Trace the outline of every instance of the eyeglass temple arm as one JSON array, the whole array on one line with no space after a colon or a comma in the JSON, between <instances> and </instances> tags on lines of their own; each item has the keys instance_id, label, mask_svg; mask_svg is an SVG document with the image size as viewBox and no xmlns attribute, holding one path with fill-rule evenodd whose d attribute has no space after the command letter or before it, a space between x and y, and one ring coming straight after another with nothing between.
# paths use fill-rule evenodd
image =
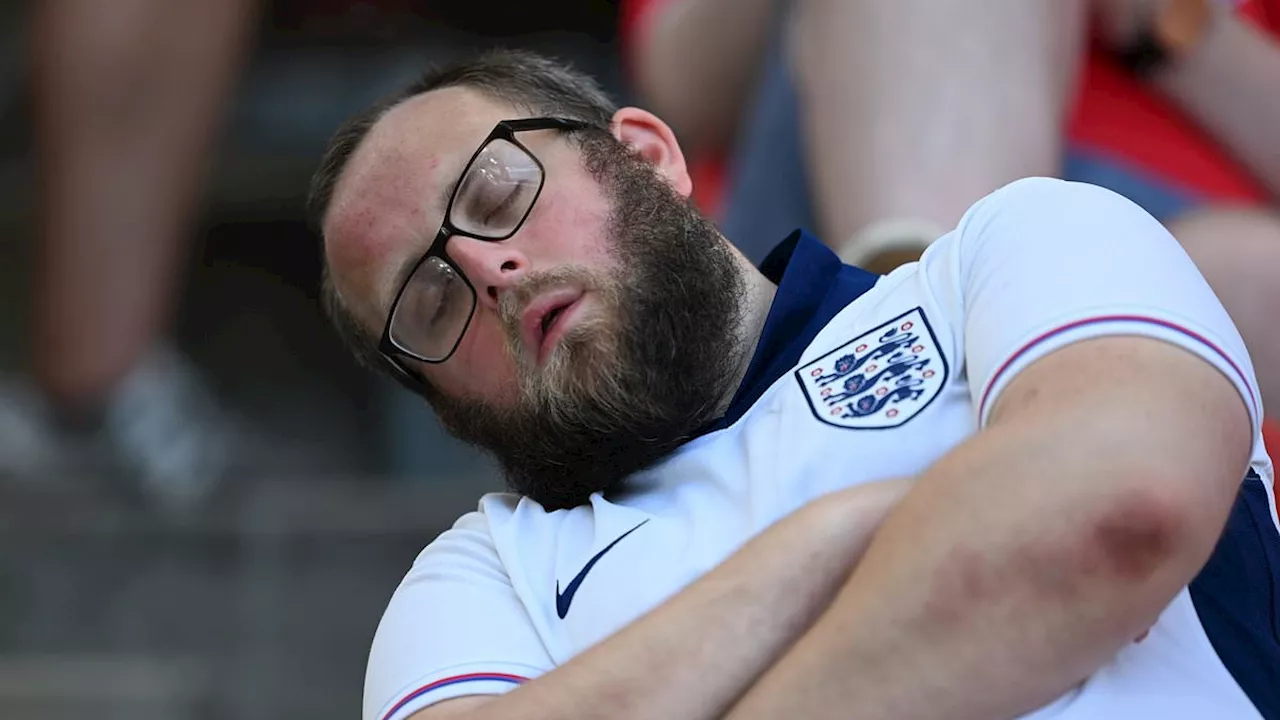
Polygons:
<instances>
[{"instance_id":1,"label":"eyeglass temple arm","mask_svg":"<svg viewBox=\"0 0 1280 720\"><path fill-rule=\"evenodd\" d=\"M580 130L590 126L588 122L566 118L522 118L520 119L507 120L502 123L513 132L544 129Z\"/></svg>"},{"instance_id":2,"label":"eyeglass temple arm","mask_svg":"<svg viewBox=\"0 0 1280 720\"><path fill-rule=\"evenodd\" d=\"M398 360L383 354L383 359L395 380L404 387L417 395L425 397L427 386L426 380L418 373L405 368Z\"/></svg>"}]
</instances>

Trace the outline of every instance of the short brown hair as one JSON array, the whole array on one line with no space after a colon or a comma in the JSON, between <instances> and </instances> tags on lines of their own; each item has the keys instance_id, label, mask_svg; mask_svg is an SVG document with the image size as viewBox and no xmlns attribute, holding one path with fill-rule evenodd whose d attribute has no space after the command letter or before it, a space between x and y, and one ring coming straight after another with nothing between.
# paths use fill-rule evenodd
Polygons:
<instances>
[{"instance_id":1,"label":"short brown hair","mask_svg":"<svg viewBox=\"0 0 1280 720\"><path fill-rule=\"evenodd\" d=\"M334 288L323 247L323 222L328 211L334 190L346 166L372 128L388 111L409 99L428 92L449 87L473 88L530 116L553 116L579 120L606 131L618 107L591 77L551 58L528 51L499 49L489 51L464 61L431 69L400 91L356 115L341 126L330 140L310 184L307 212L310 223L321 236L323 265L322 304L340 337L361 364L403 381L401 374L395 371L378 351L378 338L360 323L344 304ZM417 393L423 388L406 385Z\"/></svg>"}]
</instances>

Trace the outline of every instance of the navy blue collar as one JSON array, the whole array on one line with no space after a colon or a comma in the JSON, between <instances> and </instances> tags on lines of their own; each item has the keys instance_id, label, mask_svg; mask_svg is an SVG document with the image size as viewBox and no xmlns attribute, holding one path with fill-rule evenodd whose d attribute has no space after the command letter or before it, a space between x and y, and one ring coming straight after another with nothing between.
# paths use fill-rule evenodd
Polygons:
<instances>
[{"instance_id":1,"label":"navy blue collar","mask_svg":"<svg viewBox=\"0 0 1280 720\"><path fill-rule=\"evenodd\" d=\"M879 276L852 266L844 265L835 254L813 236L802 230L797 230L773 250L760 266L761 272L778 287L755 352L744 378L724 415L717 421L704 428L699 435L722 429L738 421L776 381L796 365L805 349L838 312L875 285Z\"/></svg>"}]
</instances>

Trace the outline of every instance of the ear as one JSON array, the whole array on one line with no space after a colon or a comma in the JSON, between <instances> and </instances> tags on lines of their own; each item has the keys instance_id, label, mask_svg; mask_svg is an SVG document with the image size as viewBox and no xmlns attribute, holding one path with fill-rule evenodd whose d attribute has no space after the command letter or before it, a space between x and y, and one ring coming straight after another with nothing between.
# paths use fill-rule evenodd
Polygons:
<instances>
[{"instance_id":1,"label":"ear","mask_svg":"<svg viewBox=\"0 0 1280 720\"><path fill-rule=\"evenodd\" d=\"M692 193L692 183L684 157L673 132L668 125L652 113L636 107L623 107L612 116L611 131L617 139L652 165L680 195L687 197Z\"/></svg>"}]
</instances>

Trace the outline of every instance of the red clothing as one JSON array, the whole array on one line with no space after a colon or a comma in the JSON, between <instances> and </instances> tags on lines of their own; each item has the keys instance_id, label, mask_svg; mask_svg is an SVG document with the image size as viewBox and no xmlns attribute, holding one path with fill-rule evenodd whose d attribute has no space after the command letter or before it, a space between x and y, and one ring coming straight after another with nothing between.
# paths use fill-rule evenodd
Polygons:
<instances>
[{"instance_id":1,"label":"red clothing","mask_svg":"<svg viewBox=\"0 0 1280 720\"><path fill-rule=\"evenodd\" d=\"M1114 154L1198 196L1221 200L1263 201L1269 196L1263 186L1202 130L1170 102L1124 71L1106 53L1095 50L1089 54L1083 73L1080 93L1068 126L1068 135L1073 144ZM1242 0L1237 11L1274 37L1280 38L1280 0Z\"/></svg>"},{"instance_id":2,"label":"red clothing","mask_svg":"<svg viewBox=\"0 0 1280 720\"><path fill-rule=\"evenodd\" d=\"M623 44L624 60L629 62L636 51L636 46L640 35L648 31L650 24L659 15L659 11L675 0L621 0L619 8L619 36Z\"/></svg>"}]
</instances>

